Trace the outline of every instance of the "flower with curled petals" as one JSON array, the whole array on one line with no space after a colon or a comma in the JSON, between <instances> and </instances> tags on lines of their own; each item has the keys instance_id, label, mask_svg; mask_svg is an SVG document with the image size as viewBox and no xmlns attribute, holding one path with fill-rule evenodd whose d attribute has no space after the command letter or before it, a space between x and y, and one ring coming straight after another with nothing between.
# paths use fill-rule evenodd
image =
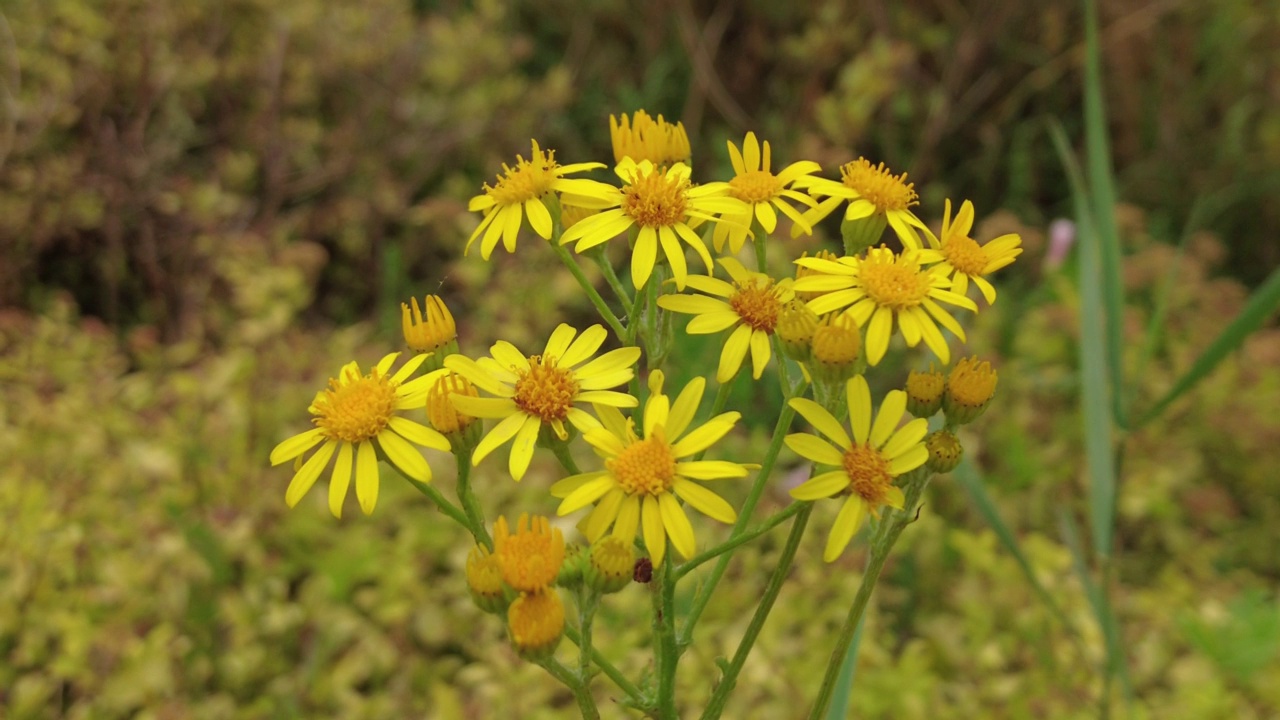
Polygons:
<instances>
[{"instance_id":1,"label":"flower with curled petals","mask_svg":"<svg viewBox=\"0 0 1280 720\"><path fill-rule=\"evenodd\" d=\"M793 296L790 278L777 282L763 273L747 271L736 258L724 257L719 263L731 275L732 284L710 276L689 276L688 286L706 295L670 294L658 298L658 305L664 309L696 315L685 330L691 334L710 334L733 328L722 350L716 378L719 383L726 383L736 375L750 349L753 379L759 379L771 356L770 338L776 329L783 307Z\"/></svg>"},{"instance_id":2,"label":"flower with curled petals","mask_svg":"<svg viewBox=\"0 0 1280 720\"><path fill-rule=\"evenodd\" d=\"M921 268L920 251L908 250L899 255L883 247L869 249L865 257L842 257L835 261L818 258L800 258L795 262L818 272L795 281L795 291L821 291L826 293L808 302L810 309L820 315L847 307L847 313L856 320L859 327L866 326L865 339L866 356L870 365L877 365L886 353L896 321L908 346L915 347L922 339L944 364L950 361L949 347L938 327L939 323L963 341L966 335L958 322L938 302L946 303L977 312L977 306L972 300L950 291L951 282L943 275Z\"/></svg>"},{"instance_id":3,"label":"flower with curled petals","mask_svg":"<svg viewBox=\"0 0 1280 720\"><path fill-rule=\"evenodd\" d=\"M641 435L636 432L635 424L613 407L597 407L603 427L585 433L584 438L605 461L605 469L571 476L551 486L552 495L563 499L557 513L562 516L596 504L581 526L588 540L594 543L612 526L612 534L630 543L640 529L655 567L665 558L667 539L685 559L696 554L695 534L680 500L721 522L733 523L737 513L723 498L696 482L745 477L752 466L724 461L702 461L686 459L707 449L731 431L741 414L734 412L722 413L693 430L689 429L702 398L706 380L695 377L672 403L662 391L663 372L654 370L649 379L651 394L643 410Z\"/></svg>"},{"instance_id":4,"label":"flower with curled petals","mask_svg":"<svg viewBox=\"0 0 1280 720\"><path fill-rule=\"evenodd\" d=\"M309 408L315 428L285 440L271 450L270 461L273 466L297 459L318 445L316 452L297 469L286 491L286 503L293 508L309 490L333 457L337 456L329 485L329 506L333 515L339 519L354 469L357 497L364 514L372 514L378 498L379 476L376 445L397 468L410 478L422 482L430 482L432 475L430 467L415 445L449 452L450 442L437 431L398 415L396 411L425 407L428 392L443 370L409 379L431 355L417 354L393 374L388 374L399 353L387 354L368 374L362 374L356 361L345 365L326 390L318 393Z\"/></svg>"},{"instance_id":5,"label":"flower with curled petals","mask_svg":"<svg viewBox=\"0 0 1280 720\"><path fill-rule=\"evenodd\" d=\"M750 205L746 213L721 216L731 221L715 225L713 243L717 252L722 252L727 238L731 254L739 252L744 244L754 217L767 236L776 230L777 216L775 209L783 213L806 234L811 234L812 226L785 198L799 202L809 208L815 207L816 203L810 196L787 187L799 179L820 171L821 167L814 161L798 161L790 164L775 175L771 170L771 149L768 141L760 143L753 132L747 132L741 152L732 141L727 141L730 158L736 176L728 181L730 188L729 195Z\"/></svg>"},{"instance_id":6,"label":"flower with curled petals","mask_svg":"<svg viewBox=\"0 0 1280 720\"><path fill-rule=\"evenodd\" d=\"M878 518L881 507L903 508L905 500L902 490L893 484L896 478L925 464L930 453L923 441L928 431L928 420L916 419L899 428L907 402L906 394L900 390L891 391L885 398L873 420L869 387L864 377L858 374L847 382L846 391L852 438L832 414L816 402L803 398L792 399L789 404L827 439L808 433L789 434L785 439L786 445L799 455L819 465L836 468L817 474L791 491L793 499L804 501L843 497L843 504L830 533L824 553L824 560L831 563L840 555L856 533L867 514Z\"/></svg>"},{"instance_id":7,"label":"flower with curled petals","mask_svg":"<svg viewBox=\"0 0 1280 720\"><path fill-rule=\"evenodd\" d=\"M608 389L629 383L634 374L633 367L639 359L642 350L634 347L615 349L592 359L608 335L600 325L593 325L580 334L568 324L561 324L553 332L541 355L526 356L508 342L500 341L491 346L491 357L474 360L459 354L448 356L445 367L463 376L477 387L497 397L483 398L454 393L451 398L458 411L474 418L491 418L500 420L476 447L472 458L473 466L499 446L515 438L508 465L511 474L518 482L527 470L541 429L544 425L552 429L560 440L568 439L565 420L582 432L600 428L600 422L576 404L583 403L613 407L635 407L639 402L630 395Z\"/></svg>"}]
</instances>

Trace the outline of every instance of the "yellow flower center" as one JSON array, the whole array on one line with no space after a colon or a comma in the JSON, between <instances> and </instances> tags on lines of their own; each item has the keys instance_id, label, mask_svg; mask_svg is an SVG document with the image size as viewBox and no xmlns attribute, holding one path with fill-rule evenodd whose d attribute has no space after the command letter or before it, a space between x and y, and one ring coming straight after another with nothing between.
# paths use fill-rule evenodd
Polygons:
<instances>
[{"instance_id":1,"label":"yellow flower center","mask_svg":"<svg viewBox=\"0 0 1280 720\"><path fill-rule=\"evenodd\" d=\"M970 276L980 276L987 263L987 258L984 250L971 238L961 235L949 237L942 247L942 251L947 261L960 272Z\"/></svg>"},{"instance_id":2,"label":"yellow flower center","mask_svg":"<svg viewBox=\"0 0 1280 720\"><path fill-rule=\"evenodd\" d=\"M606 467L612 474L620 487L630 495L646 493L656 496L669 491L676 472L676 461L670 445L666 442L660 429L655 428L653 436L633 443L614 458L606 460Z\"/></svg>"},{"instance_id":3,"label":"yellow flower center","mask_svg":"<svg viewBox=\"0 0 1280 720\"><path fill-rule=\"evenodd\" d=\"M927 298L932 286L930 274L922 271L917 260L908 256L895 257L891 251L881 248L870 252L859 266L859 281L867 294L877 305L894 309L904 309L918 306Z\"/></svg>"},{"instance_id":4,"label":"yellow flower center","mask_svg":"<svg viewBox=\"0 0 1280 720\"><path fill-rule=\"evenodd\" d=\"M772 333L777 323L782 306L772 280L765 278L751 278L745 283L736 283L737 290L729 300L730 306L742 319L745 324L755 330Z\"/></svg>"},{"instance_id":5,"label":"yellow flower center","mask_svg":"<svg viewBox=\"0 0 1280 720\"><path fill-rule=\"evenodd\" d=\"M327 439L359 444L376 436L387 427L395 409L396 395L396 385L387 377L381 376L375 368L368 376L349 371L342 379L330 379L328 389L312 404L313 422L323 430Z\"/></svg>"},{"instance_id":6,"label":"yellow flower center","mask_svg":"<svg viewBox=\"0 0 1280 720\"><path fill-rule=\"evenodd\" d=\"M913 183L906 182L907 172L896 176L881 162L877 167L861 156L857 161L851 162L841 167L842 182L878 208L881 212L891 210L905 210L918 202Z\"/></svg>"},{"instance_id":7,"label":"yellow flower center","mask_svg":"<svg viewBox=\"0 0 1280 720\"><path fill-rule=\"evenodd\" d=\"M534 141L530 161L517 154L517 166L513 168L504 163L502 174L497 177L495 186L484 185L484 191L500 205L511 205L542 197L552 190L552 185L559 176L558 165L554 159L554 151L542 151Z\"/></svg>"},{"instance_id":8,"label":"yellow flower center","mask_svg":"<svg viewBox=\"0 0 1280 720\"><path fill-rule=\"evenodd\" d=\"M622 210L638 224L643 227L671 227L685 219L689 181L679 176L668 177L665 170L653 169L646 174L638 168L633 180L623 188Z\"/></svg>"},{"instance_id":9,"label":"yellow flower center","mask_svg":"<svg viewBox=\"0 0 1280 720\"><path fill-rule=\"evenodd\" d=\"M518 520L516 532L512 534L504 517L500 517L494 527L495 554L501 568L503 580L514 589L527 592L533 591L549 586L557 577L565 556L565 546L562 534L559 529L551 528L546 517L534 516L531 521L528 514L522 514Z\"/></svg>"},{"instance_id":10,"label":"yellow flower center","mask_svg":"<svg viewBox=\"0 0 1280 720\"><path fill-rule=\"evenodd\" d=\"M564 630L565 618L563 603L556 591L548 589L542 592L524 594L513 602L508 611L508 625L512 640L518 649L529 651L547 650L557 644Z\"/></svg>"},{"instance_id":11,"label":"yellow flower center","mask_svg":"<svg viewBox=\"0 0 1280 720\"><path fill-rule=\"evenodd\" d=\"M830 365L842 365L854 362L858 357L861 350L861 336L854 319L846 313L827 317L815 330L811 345L813 358L819 362Z\"/></svg>"},{"instance_id":12,"label":"yellow flower center","mask_svg":"<svg viewBox=\"0 0 1280 720\"><path fill-rule=\"evenodd\" d=\"M753 204L773 199L783 187L771 171L763 170L755 170L736 176L729 181L730 195L745 202Z\"/></svg>"},{"instance_id":13,"label":"yellow flower center","mask_svg":"<svg viewBox=\"0 0 1280 720\"><path fill-rule=\"evenodd\" d=\"M998 374L987 361L979 361L975 356L960 360L950 374L948 381L948 390L953 400L963 405L973 407L981 406L989 402L995 392L998 380Z\"/></svg>"},{"instance_id":14,"label":"yellow flower center","mask_svg":"<svg viewBox=\"0 0 1280 720\"><path fill-rule=\"evenodd\" d=\"M449 397L454 394L478 397L478 391L466 378L455 373L450 373L437 380L428 392L426 403L426 410L429 422L434 429L443 434L459 432L474 422L474 418L458 412Z\"/></svg>"},{"instance_id":15,"label":"yellow flower center","mask_svg":"<svg viewBox=\"0 0 1280 720\"><path fill-rule=\"evenodd\" d=\"M477 594L486 597L494 597L502 593L502 574L500 564L496 556L490 554L487 548L481 545L475 545L469 553L466 564L466 579L471 590Z\"/></svg>"},{"instance_id":16,"label":"yellow flower center","mask_svg":"<svg viewBox=\"0 0 1280 720\"><path fill-rule=\"evenodd\" d=\"M851 446L844 454L843 467L849 479L848 490L862 498L867 504L869 509L874 510L885 503L889 489L894 481L889 469L889 461L876 449L864 444Z\"/></svg>"},{"instance_id":17,"label":"yellow flower center","mask_svg":"<svg viewBox=\"0 0 1280 720\"><path fill-rule=\"evenodd\" d=\"M580 388L571 370L558 368L555 357L529 356L530 367L529 371L517 370L519 377L515 385L514 401L520 409L547 422L565 419Z\"/></svg>"}]
</instances>

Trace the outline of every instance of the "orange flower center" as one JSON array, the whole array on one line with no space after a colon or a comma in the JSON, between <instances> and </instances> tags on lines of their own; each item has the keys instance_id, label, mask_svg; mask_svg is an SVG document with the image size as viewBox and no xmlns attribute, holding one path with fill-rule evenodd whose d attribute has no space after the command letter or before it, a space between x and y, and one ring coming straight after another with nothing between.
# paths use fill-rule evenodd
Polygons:
<instances>
[{"instance_id":1,"label":"orange flower center","mask_svg":"<svg viewBox=\"0 0 1280 720\"><path fill-rule=\"evenodd\" d=\"M745 324L755 330L772 333L777 324L782 306L772 280L763 278L753 278L744 283L737 283L737 290L729 300L730 306L742 319Z\"/></svg>"},{"instance_id":2,"label":"orange flower center","mask_svg":"<svg viewBox=\"0 0 1280 720\"><path fill-rule=\"evenodd\" d=\"M889 488L893 482L893 476L889 470L889 462L878 450L867 445L852 445L844 454L843 467L849 479L848 490L862 498L871 510L885 504Z\"/></svg>"},{"instance_id":3,"label":"orange flower center","mask_svg":"<svg viewBox=\"0 0 1280 720\"><path fill-rule=\"evenodd\" d=\"M350 372L340 379L331 379L325 393L316 399L311 409L316 416L312 421L323 430L327 439L353 443L359 443L377 436L389 423L395 409L396 395L396 386L389 378L381 376L375 368L368 376Z\"/></svg>"},{"instance_id":4,"label":"orange flower center","mask_svg":"<svg viewBox=\"0 0 1280 720\"><path fill-rule=\"evenodd\" d=\"M907 172L896 176L882 163L875 167L868 160L860 157L857 161L851 162L841 167L842 182L874 205L882 212L890 210L902 211L919 202L913 183L906 182Z\"/></svg>"},{"instance_id":5,"label":"orange flower center","mask_svg":"<svg viewBox=\"0 0 1280 720\"><path fill-rule=\"evenodd\" d=\"M638 168L635 176L623 189L622 210L638 224L643 227L671 227L685 219L689 181L678 176L668 177L664 170L652 169L647 174Z\"/></svg>"},{"instance_id":6,"label":"orange flower center","mask_svg":"<svg viewBox=\"0 0 1280 720\"><path fill-rule=\"evenodd\" d=\"M565 419L578 392L579 388L571 370L558 368L554 357L535 356L529 356L530 367L529 371L517 370L519 377L514 387L515 391L514 402L522 410L528 414L536 416L547 422Z\"/></svg>"},{"instance_id":7,"label":"orange flower center","mask_svg":"<svg viewBox=\"0 0 1280 720\"><path fill-rule=\"evenodd\" d=\"M530 592L549 586L558 575L565 556L565 546L562 534L558 529L551 528L547 517L522 515L518 519L516 533L511 533L504 517L495 523L495 555L498 559L504 581L518 591Z\"/></svg>"},{"instance_id":8,"label":"orange flower center","mask_svg":"<svg viewBox=\"0 0 1280 720\"><path fill-rule=\"evenodd\" d=\"M957 235L949 238L942 246L942 251L948 262L960 272L970 276L980 276L987 263L987 258L984 251L977 242L967 236Z\"/></svg>"},{"instance_id":9,"label":"orange flower center","mask_svg":"<svg viewBox=\"0 0 1280 720\"><path fill-rule=\"evenodd\" d=\"M660 429L655 429L652 437L635 442L627 447L615 457L606 461L606 467L613 475L619 486L630 495L646 493L656 496L669 491L676 472L676 461L670 445L665 441Z\"/></svg>"},{"instance_id":10,"label":"orange flower center","mask_svg":"<svg viewBox=\"0 0 1280 720\"><path fill-rule=\"evenodd\" d=\"M734 177L729 182L731 196L748 203L755 204L773 199L783 187L771 171L763 170L754 170Z\"/></svg>"},{"instance_id":11,"label":"orange flower center","mask_svg":"<svg viewBox=\"0 0 1280 720\"><path fill-rule=\"evenodd\" d=\"M535 143L530 161L518 155L515 169L503 163L503 174L498 177L495 186L484 185L484 191L500 205L511 205L542 197L552 190L552 185L559 176L558 165L554 159L554 150L543 152Z\"/></svg>"},{"instance_id":12,"label":"orange flower center","mask_svg":"<svg viewBox=\"0 0 1280 720\"><path fill-rule=\"evenodd\" d=\"M915 258L905 256L896 257L886 249L872 250L859 266L859 281L867 294L877 305L894 309L904 309L918 306L927 298L932 286L930 274L922 271Z\"/></svg>"}]
</instances>

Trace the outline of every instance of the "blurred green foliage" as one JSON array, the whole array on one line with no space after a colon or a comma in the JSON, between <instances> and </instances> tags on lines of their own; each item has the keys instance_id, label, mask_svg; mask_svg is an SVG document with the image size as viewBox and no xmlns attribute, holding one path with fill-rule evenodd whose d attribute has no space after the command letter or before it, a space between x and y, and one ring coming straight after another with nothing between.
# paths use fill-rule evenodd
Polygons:
<instances>
[{"instance_id":1,"label":"blurred green foliage","mask_svg":"<svg viewBox=\"0 0 1280 720\"><path fill-rule=\"evenodd\" d=\"M307 401L342 362L374 360L391 347L398 301L445 287L469 353L502 336L524 348L562 319L583 324L591 309L553 256L522 240L519 255L456 262L473 222L465 199L536 136L569 161L608 158L607 115L643 107L687 122L700 175L727 166L724 143L751 128L774 141L777 159L815 158L829 169L861 153L910 171L935 213L943 197L971 197L987 220L977 237L1021 231L1029 252L1005 276L1000 301L971 328L972 347L1000 358L1001 399L965 440L1045 586L1082 634L1074 638L1038 599L959 489L942 480L883 580L864 637L853 703L858 717L1094 717L1103 644L1054 523L1058 508L1084 513L1076 352L1078 295L1069 273L1044 264L1043 221L1066 211L1067 188L1041 122L1053 115L1076 135L1081 45L1076 3L722 3L420 2L21 0L4 4L0 36L0 497L0 716L17 718L564 717L572 698L507 648L499 625L466 600L461 535L406 486L389 481L376 515L333 521L316 493L292 513L282 503L288 473L265 467L270 446L301 428ZM1118 208L1126 255L1127 329L1146 328L1171 265L1180 266L1151 361L1126 348L1136 407L1160 397L1243 304L1247 287L1276 263L1280 208L1263 202L1280 166L1280 81L1270 49L1280 44L1278 2L1168 3L1118 0L1102 7L1111 127L1122 195L1147 211ZM1275 493L1274 448L1280 445L1280 332L1269 326L1159 420L1130 437L1118 512L1115 604L1138 698L1135 717L1262 718L1280 714L1277 595L1280 500ZM858 552L824 568L817 531L744 671L728 715L786 717L809 701L863 564ZM782 538L770 537L734 562L682 665L681 700L695 707L738 637ZM638 677L644 591L633 587L605 605L596 632L605 653ZM553 461L538 455L531 479L515 487L490 459L477 478L491 512L544 507ZM1197 197L1219 209L1181 256L1171 246ZM767 433L775 409L766 399L729 450L747 457ZM618 715L605 680L595 681L606 714ZM764 504L785 503L784 475ZM693 359L707 350L690 341L678 350Z\"/></svg>"}]
</instances>

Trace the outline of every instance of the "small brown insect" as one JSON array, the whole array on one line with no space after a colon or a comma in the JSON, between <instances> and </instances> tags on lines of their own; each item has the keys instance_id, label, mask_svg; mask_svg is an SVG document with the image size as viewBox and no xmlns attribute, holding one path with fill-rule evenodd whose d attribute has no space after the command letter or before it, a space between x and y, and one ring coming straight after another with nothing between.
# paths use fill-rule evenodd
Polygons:
<instances>
[{"instance_id":1,"label":"small brown insect","mask_svg":"<svg viewBox=\"0 0 1280 720\"><path fill-rule=\"evenodd\" d=\"M653 570L652 561L646 557L642 557L635 562L633 576L634 581L638 583L648 583L652 580Z\"/></svg>"}]
</instances>

